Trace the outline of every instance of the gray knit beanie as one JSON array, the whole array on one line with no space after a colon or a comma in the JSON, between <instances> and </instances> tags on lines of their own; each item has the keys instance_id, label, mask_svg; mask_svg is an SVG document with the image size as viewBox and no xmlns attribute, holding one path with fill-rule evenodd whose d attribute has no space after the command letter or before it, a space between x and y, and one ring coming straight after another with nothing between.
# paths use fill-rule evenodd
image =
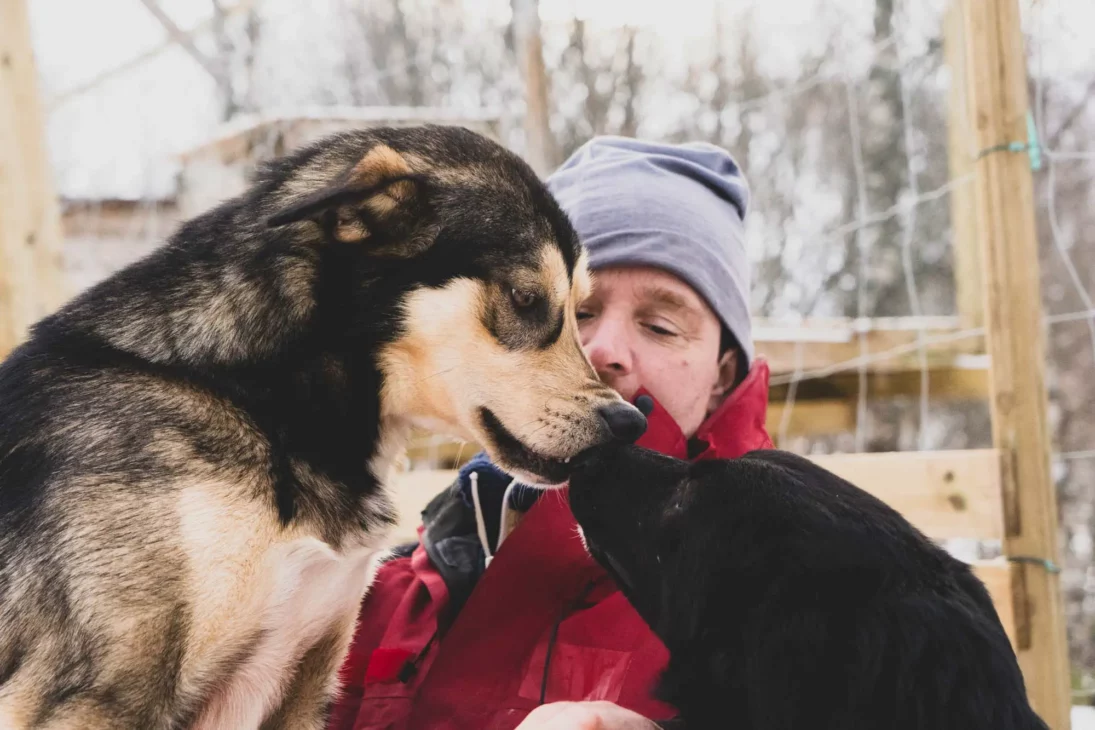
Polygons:
<instances>
[{"instance_id":1,"label":"gray knit beanie","mask_svg":"<svg viewBox=\"0 0 1095 730\"><path fill-rule=\"evenodd\" d=\"M707 143L665 144L620 137L603 136L592 139L576 151L546 182L568 215L588 252L591 269L633 265L657 267L676 275L695 289L707 302L739 342L750 364L754 354L749 311L750 268L746 252L743 222L749 202L748 186L735 161L726 150Z\"/></svg>"}]
</instances>

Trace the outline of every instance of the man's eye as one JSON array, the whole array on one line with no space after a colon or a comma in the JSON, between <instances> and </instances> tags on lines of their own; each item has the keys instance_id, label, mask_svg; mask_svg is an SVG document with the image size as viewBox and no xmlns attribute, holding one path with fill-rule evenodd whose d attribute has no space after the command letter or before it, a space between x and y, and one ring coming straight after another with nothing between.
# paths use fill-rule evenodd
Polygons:
<instances>
[{"instance_id":1,"label":"man's eye","mask_svg":"<svg viewBox=\"0 0 1095 730\"><path fill-rule=\"evenodd\" d=\"M673 337L677 335L677 333L660 326L652 324L647 324L646 326L648 330L659 336L669 337Z\"/></svg>"},{"instance_id":2,"label":"man's eye","mask_svg":"<svg viewBox=\"0 0 1095 730\"><path fill-rule=\"evenodd\" d=\"M584 311L577 311L576 316L579 321L591 319L594 316L592 312Z\"/></svg>"}]
</instances>

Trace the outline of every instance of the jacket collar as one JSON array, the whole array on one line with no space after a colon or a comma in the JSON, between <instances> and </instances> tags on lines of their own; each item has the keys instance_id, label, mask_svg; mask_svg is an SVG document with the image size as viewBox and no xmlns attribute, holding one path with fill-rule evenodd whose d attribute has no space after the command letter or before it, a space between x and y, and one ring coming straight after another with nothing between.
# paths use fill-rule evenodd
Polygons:
<instances>
[{"instance_id":1,"label":"jacket collar","mask_svg":"<svg viewBox=\"0 0 1095 730\"><path fill-rule=\"evenodd\" d=\"M769 381L769 367L764 359L758 358L744 380L701 425L694 436L691 457L688 440L675 420L644 388L635 396L648 395L655 404L648 418L647 430L636 444L679 459L690 460L737 457L755 449L772 447L765 427Z\"/></svg>"}]
</instances>

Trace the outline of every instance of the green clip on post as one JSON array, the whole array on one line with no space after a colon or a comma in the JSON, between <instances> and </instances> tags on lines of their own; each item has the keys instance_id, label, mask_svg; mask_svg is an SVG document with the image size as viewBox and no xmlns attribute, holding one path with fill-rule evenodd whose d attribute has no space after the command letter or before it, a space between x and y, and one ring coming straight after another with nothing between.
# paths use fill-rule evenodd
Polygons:
<instances>
[{"instance_id":1,"label":"green clip on post","mask_svg":"<svg viewBox=\"0 0 1095 730\"><path fill-rule=\"evenodd\" d=\"M1027 116L1027 122L1028 144L1031 169L1035 171L1040 170L1042 165L1041 150L1038 138L1037 129L1034 120L1033 114L1028 109Z\"/></svg>"},{"instance_id":2,"label":"green clip on post","mask_svg":"<svg viewBox=\"0 0 1095 730\"><path fill-rule=\"evenodd\" d=\"M992 153L1003 151L1016 152L1028 151L1030 159L1030 165L1032 170L1036 171L1041 169L1042 163L1041 151L1037 136L1037 130L1032 113L1027 111L1027 126L1028 142L1013 142L991 146L979 152L976 159L980 159Z\"/></svg>"},{"instance_id":3,"label":"green clip on post","mask_svg":"<svg viewBox=\"0 0 1095 730\"><path fill-rule=\"evenodd\" d=\"M1049 573L1057 574L1061 572L1061 568L1051 560L1047 559L1024 556L1009 556L1007 559L1012 562L1028 563L1041 566Z\"/></svg>"}]
</instances>

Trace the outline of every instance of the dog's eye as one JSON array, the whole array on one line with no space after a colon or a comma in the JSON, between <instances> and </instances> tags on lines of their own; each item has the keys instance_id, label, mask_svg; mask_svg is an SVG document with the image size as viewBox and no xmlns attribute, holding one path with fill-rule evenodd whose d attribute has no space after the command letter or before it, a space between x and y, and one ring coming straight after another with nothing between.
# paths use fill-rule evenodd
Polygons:
<instances>
[{"instance_id":1,"label":"dog's eye","mask_svg":"<svg viewBox=\"0 0 1095 730\"><path fill-rule=\"evenodd\" d=\"M510 294L511 300L517 309L528 309L534 306L538 301L539 297L533 292L525 290L521 290L513 288Z\"/></svg>"}]
</instances>

